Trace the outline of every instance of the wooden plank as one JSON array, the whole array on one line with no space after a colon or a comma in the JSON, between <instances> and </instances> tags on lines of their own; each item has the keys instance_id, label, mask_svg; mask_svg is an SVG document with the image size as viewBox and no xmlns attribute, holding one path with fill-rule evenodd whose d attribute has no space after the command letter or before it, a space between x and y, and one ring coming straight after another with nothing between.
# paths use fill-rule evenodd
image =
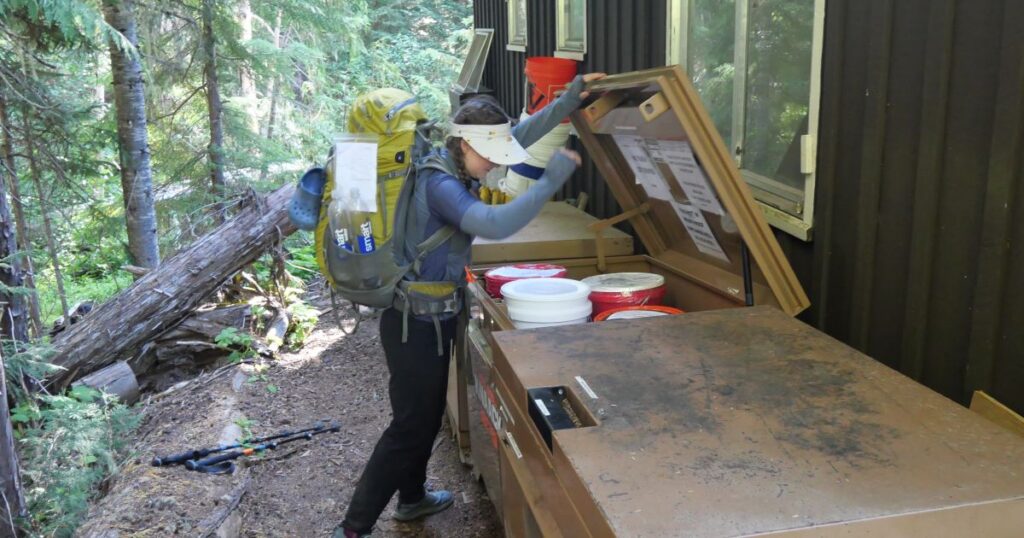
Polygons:
<instances>
[{"instance_id":1,"label":"wooden plank","mask_svg":"<svg viewBox=\"0 0 1024 538\"><path fill-rule=\"evenodd\" d=\"M1024 418L981 390L976 390L973 394L970 405L970 410L975 412L996 424L1024 438Z\"/></svg>"},{"instance_id":2,"label":"wooden plank","mask_svg":"<svg viewBox=\"0 0 1024 538\"><path fill-rule=\"evenodd\" d=\"M520 231L505 239L493 240L478 238L473 242L472 257L474 265L506 262L533 261L558 258L586 258L595 256L597 252L595 235L588 227L599 220L571 205L561 202L548 202L539 215ZM633 255L633 238L626 233L614 228L605 231L604 239L607 256Z\"/></svg>"}]
</instances>

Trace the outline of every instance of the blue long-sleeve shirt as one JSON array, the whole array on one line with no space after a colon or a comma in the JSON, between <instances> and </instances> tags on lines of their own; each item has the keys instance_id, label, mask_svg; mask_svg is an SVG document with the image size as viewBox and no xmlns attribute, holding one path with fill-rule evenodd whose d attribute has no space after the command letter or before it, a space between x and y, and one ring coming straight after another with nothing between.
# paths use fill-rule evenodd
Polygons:
<instances>
[{"instance_id":1,"label":"blue long-sleeve shirt","mask_svg":"<svg viewBox=\"0 0 1024 538\"><path fill-rule=\"evenodd\" d=\"M423 169L417 179L417 185L411 209L409 235L406 244L406 257L411 260L415 255L414 247L445 225L453 226L457 230L451 239L427 255L422 262L419 275L410 275L406 278L419 281L454 281L462 283L465 279L463 268L471 263L471 246L474 236L479 236L491 239L500 239L511 235L522 228L539 213L543 206L574 172L576 166L571 158L556 151L543 173L531 188L507 204L494 206L485 204L458 178L436 169ZM512 134L523 147L528 147L552 130L582 103L583 77L578 77L564 94L533 116L524 120L513 128ZM449 158L445 150L439 150L442 158ZM418 235L412 230L423 230Z\"/></svg>"}]
</instances>

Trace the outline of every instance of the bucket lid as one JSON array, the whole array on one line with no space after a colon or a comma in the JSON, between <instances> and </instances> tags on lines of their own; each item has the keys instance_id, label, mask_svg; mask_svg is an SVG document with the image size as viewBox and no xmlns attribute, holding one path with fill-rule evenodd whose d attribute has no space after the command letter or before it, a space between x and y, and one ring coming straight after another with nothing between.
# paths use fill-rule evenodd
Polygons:
<instances>
[{"instance_id":1,"label":"bucket lid","mask_svg":"<svg viewBox=\"0 0 1024 538\"><path fill-rule=\"evenodd\" d=\"M684 314L685 312L676 308L660 305L644 305L640 306L632 306L620 307L606 310L598 314L594 317L594 321L601 321L623 319L632 319Z\"/></svg>"},{"instance_id":2,"label":"bucket lid","mask_svg":"<svg viewBox=\"0 0 1024 538\"><path fill-rule=\"evenodd\" d=\"M603 274L584 278L582 282L590 286L592 292L607 293L627 293L648 290L664 285L665 280L663 276L654 273L634 272L620 272Z\"/></svg>"},{"instance_id":3,"label":"bucket lid","mask_svg":"<svg viewBox=\"0 0 1024 538\"><path fill-rule=\"evenodd\" d=\"M509 279L537 278L548 277L557 277L565 275L567 271L565 267L553 264L533 263L525 263L498 267L489 270L484 274L485 278L502 280Z\"/></svg>"},{"instance_id":4,"label":"bucket lid","mask_svg":"<svg viewBox=\"0 0 1024 538\"><path fill-rule=\"evenodd\" d=\"M762 207L755 200L686 74L676 65L640 71L614 75L589 83L585 89L597 100L572 116L573 125L588 153L606 157L593 160L623 211L635 211L629 221L647 250L658 263L735 304L742 305L745 299L743 244L749 249L754 303L775 305L792 316L809 307L809 300L766 221Z\"/></svg>"},{"instance_id":5,"label":"bucket lid","mask_svg":"<svg viewBox=\"0 0 1024 538\"><path fill-rule=\"evenodd\" d=\"M501 286L501 293L506 299L539 302L562 302L580 300L589 296L590 290L589 286L576 280L561 278L535 278L529 279L514 280Z\"/></svg>"}]
</instances>

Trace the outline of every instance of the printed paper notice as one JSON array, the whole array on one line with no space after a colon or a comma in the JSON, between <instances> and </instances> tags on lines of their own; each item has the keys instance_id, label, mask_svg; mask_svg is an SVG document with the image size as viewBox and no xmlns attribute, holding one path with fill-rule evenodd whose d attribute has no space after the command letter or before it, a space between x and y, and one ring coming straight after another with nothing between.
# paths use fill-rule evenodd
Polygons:
<instances>
[{"instance_id":1,"label":"printed paper notice","mask_svg":"<svg viewBox=\"0 0 1024 538\"><path fill-rule=\"evenodd\" d=\"M658 152L660 156L668 165L691 203L702 210L719 215L724 215L725 211L720 204L714 190L694 157L691 146L686 141L674 141L658 140Z\"/></svg>"},{"instance_id":2,"label":"printed paper notice","mask_svg":"<svg viewBox=\"0 0 1024 538\"><path fill-rule=\"evenodd\" d=\"M335 180L335 186L331 196L335 199L343 200L346 207L352 211L377 212L377 144L373 142L366 142L342 141L335 144L334 165L333 173Z\"/></svg>"},{"instance_id":3,"label":"printed paper notice","mask_svg":"<svg viewBox=\"0 0 1024 538\"><path fill-rule=\"evenodd\" d=\"M692 205L672 202L672 205L698 250L703 253L728 262L729 260L700 209Z\"/></svg>"},{"instance_id":4,"label":"printed paper notice","mask_svg":"<svg viewBox=\"0 0 1024 538\"><path fill-rule=\"evenodd\" d=\"M628 135L612 135L615 141L634 174L637 184L643 188L649 197L664 200L672 200L671 193L666 182L646 148L642 137Z\"/></svg>"}]
</instances>

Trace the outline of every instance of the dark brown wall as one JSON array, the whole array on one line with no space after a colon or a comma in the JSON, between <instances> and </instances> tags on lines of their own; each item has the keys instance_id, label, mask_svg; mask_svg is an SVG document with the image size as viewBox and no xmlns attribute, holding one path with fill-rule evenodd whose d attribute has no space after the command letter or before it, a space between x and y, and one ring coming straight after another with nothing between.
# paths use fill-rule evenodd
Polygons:
<instances>
[{"instance_id":1,"label":"dark brown wall","mask_svg":"<svg viewBox=\"0 0 1024 538\"><path fill-rule=\"evenodd\" d=\"M814 242L806 244L781 233L777 235L814 303L804 320L950 397L966 403L972 390L982 388L1020 412L1024 412L1024 280L1019 276L1024 265L1024 158L1024 3L1019 0L827 0ZM664 63L664 1L621 2L593 0L589 5L589 49L584 69L623 72ZM510 110L522 107L522 54L505 52L505 0L476 0L476 24L497 29L485 80ZM530 1L530 55L550 55L555 43L554 1ZM582 189L598 200L590 212L607 217L618 210L597 173L589 166L571 182L569 196Z\"/></svg>"},{"instance_id":2,"label":"dark brown wall","mask_svg":"<svg viewBox=\"0 0 1024 538\"><path fill-rule=\"evenodd\" d=\"M827 12L815 242L799 249L813 260L809 281L815 306L811 319L816 326L953 398L966 402L972 389L984 389L1020 411L1024 408L1024 280L1013 277L1021 269L1021 234L1024 230L1021 187L1024 119L1024 4L1018 0L829 0Z\"/></svg>"}]
</instances>

